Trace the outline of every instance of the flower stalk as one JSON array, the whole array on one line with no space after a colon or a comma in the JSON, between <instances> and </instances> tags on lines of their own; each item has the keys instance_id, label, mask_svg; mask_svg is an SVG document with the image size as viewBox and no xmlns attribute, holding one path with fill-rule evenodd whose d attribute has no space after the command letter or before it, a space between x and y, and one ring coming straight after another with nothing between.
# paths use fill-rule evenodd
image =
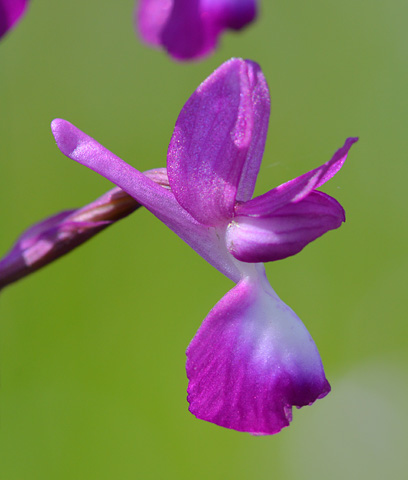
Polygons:
<instances>
[{"instance_id":1,"label":"flower stalk","mask_svg":"<svg viewBox=\"0 0 408 480\"><path fill-rule=\"evenodd\" d=\"M115 187L91 203L79 209L63 211L37 223L25 231L18 239L10 251L0 261L0 290L22 278L26 277L70 252L90 239L111 225L131 214L141 206L138 202L119 187ZM150 178L158 184L167 188L168 184L167 175L165 169L157 169L145 172L146 177Z\"/></svg>"}]
</instances>

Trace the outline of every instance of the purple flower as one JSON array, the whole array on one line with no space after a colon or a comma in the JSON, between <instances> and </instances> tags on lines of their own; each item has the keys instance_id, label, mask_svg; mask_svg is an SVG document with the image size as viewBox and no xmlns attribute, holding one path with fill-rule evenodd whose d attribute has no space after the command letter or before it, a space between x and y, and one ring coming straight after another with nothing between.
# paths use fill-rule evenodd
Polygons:
<instances>
[{"instance_id":1,"label":"purple flower","mask_svg":"<svg viewBox=\"0 0 408 480\"><path fill-rule=\"evenodd\" d=\"M0 38L18 22L25 12L28 4L28 0L0 0Z\"/></svg>"},{"instance_id":2,"label":"purple flower","mask_svg":"<svg viewBox=\"0 0 408 480\"><path fill-rule=\"evenodd\" d=\"M343 165L350 147L358 139L350 137L329 162L256 198L251 200L265 145L270 106L268 87L259 66L251 61L232 59L224 64L202 83L189 99L178 117L168 151L167 170L170 189L164 189L127 164L67 121L59 119L52 121L52 130L60 150L69 157L101 174L127 192L165 223L205 259L237 284L209 313L187 350L188 399L191 412L198 417L225 427L257 434L275 434L290 423L292 406L301 407L325 396L330 390L317 349L307 330L295 313L280 300L268 282L262 262L283 258L297 253L307 244L329 230L339 227L344 220L344 211L336 200L316 189L332 177Z\"/></svg>"},{"instance_id":3,"label":"purple flower","mask_svg":"<svg viewBox=\"0 0 408 480\"><path fill-rule=\"evenodd\" d=\"M226 29L240 30L246 25L254 20L256 15L256 0L140 0L135 11L135 23L142 39L148 44L159 47L164 47L171 56L179 60L187 60L201 57L210 53L215 49L219 35Z\"/></svg>"},{"instance_id":4,"label":"purple flower","mask_svg":"<svg viewBox=\"0 0 408 480\"><path fill-rule=\"evenodd\" d=\"M110 225L125 217L140 207L139 203L119 188L117 186L93 202L79 209L67 210L54 215L37 223L28 229L21 235L12 248L0 261L0 289L40 269L76 248ZM168 186L166 169L156 169L144 173L151 179L161 185Z\"/></svg>"}]
</instances>

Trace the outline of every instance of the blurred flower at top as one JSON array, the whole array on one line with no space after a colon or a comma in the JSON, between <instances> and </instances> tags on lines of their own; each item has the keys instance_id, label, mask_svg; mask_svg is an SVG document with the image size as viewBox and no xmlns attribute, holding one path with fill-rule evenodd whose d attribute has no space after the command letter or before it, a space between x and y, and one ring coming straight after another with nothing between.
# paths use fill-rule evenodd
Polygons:
<instances>
[{"instance_id":1,"label":"blurred flower at top","mask_svg":"<svg viewBox=\"0 0 408 480\"><path fill-rule=\"evenodd\" d=\"M200 58L211 53L216 47L219 35L226 29L239 30L255 19L256 13L256 0L139 0L136 6L135 19L136 27L143 41L155 47L162 47L174 58L180 60L188 60Z\"/></svg>"},{"instance_id":2,"label":"blurred flower at top","mask_svg":"<svg viewBox=\"0 0 408 480\"><path fill-rule=\"evenodd\" d=\"M258 434L273 434L288 426L292 418L292 408L305 406L326 395L330 390L316 345L304 325L294 312L279 299L267 280L263 263L285 258L298 253L308 244L328 231L339 227L345 219L343 208L335 199L317 189L337 173L344 163L355 138L349 138L328 162L251 200L263 154L268 126L270 106L269 90L260 67L254 62L233 58L220 67L198 87L180 112L168 150L167 167L169 189L163 188L110 152L96 141L65 120L57 119L52 122L52 130L58 146L65 155L104 176L132 196L162 221L212 265L237 284L211 310L187 349L188 400L191 412L197 417L231 429Z\"/></svg>"},{"instance_id":3,"label":"blurred flower at top","mask_svg":"<svg viewBox=\"0 0 408 480\"><path fill-rule=\"evenodd\" d=\"M20 20L24 13L28 5L28 0L0 0L0 39L9 30L14 27L16 23Z\"/></svg>"}]
</instances>

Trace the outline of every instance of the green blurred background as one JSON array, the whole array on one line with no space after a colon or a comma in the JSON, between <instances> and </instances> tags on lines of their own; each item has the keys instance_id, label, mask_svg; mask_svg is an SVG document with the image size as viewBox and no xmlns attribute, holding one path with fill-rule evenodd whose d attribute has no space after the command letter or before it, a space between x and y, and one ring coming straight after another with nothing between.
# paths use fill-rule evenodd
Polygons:
<instances>
[{"instance_id":1,"label":"green blurred background","mask_svg":"<svg viewBox=\"0 0 408 480\"><path fill-rule=\"evenodd\" d=\"M362 479L402 478L408 466L406 451L408 423L406 273L408 268L406 186L407 178L408 34L406 1L261 1L260 19L243 33L224 35L216 55L198 64L175 64L163 53L140 44L132 27L133 1L75 0L64 2L34 0L24 20L0 44L0 153L1 255L27 226L58 210L85 205L111 187L106 180L65 158L57 148L48 126L54 117L66 118L139 170L165 166L167 146L180 108L200 82L232 55L250 58L261 64L271 89L272 109L268 141L256 192L261 193L328 160L348 136L360 136L343 169L323 190L339 199L348 214L346 224L310 245L297 256L266 266L272 286L303 320L318 345L333 392L326 398L295 413L292 425L274 437L257 437L230 431L196 419L186 410L185 348L208 312L233 285L147 212L141 210L42 271L6 289L0 297L0 478L5 480L94 479Z\"/></svg>"}]
</instances>

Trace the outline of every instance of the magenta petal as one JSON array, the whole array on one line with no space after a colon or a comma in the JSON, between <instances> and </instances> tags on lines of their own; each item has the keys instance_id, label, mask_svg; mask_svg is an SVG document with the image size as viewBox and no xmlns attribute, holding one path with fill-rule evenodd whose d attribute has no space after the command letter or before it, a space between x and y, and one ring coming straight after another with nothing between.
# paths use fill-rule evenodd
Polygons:
<instances>
[{"instance_id":1,"label":"magenta petal","mask_svg":"<svg viewBox=\"0 0 408 480\"><path fill-rule=\"evenodd\" d=\"M268 216L286 204L293 202L298 202L304 198L312 191L322 185L339 171L346 159L350 148L359 138L348 138L343 147L336 151L332 159L319 167L281 185L258 197L237 206L236 211L236 215L259 216Z\"/></svg>"},{"instance_id":2,"label":"magenta petal","mask_svg":"<svg viewBox=\"0 0 408 480\"><path fill-rule=\"evenodd\" d=\"M274 212L272 216L262 217L237 216L227 229L226 240L228 249L232 255L240 261L253 263L279 260L298 253L308 244L330 230L338 228L345 219L344 211L341 205L333 198L321 192L314 191L298 203L291 203Z\"/></svg>"},{"instance_id":3,"label":"magenta petal","mask_svg":"<svg viewBox=\"0 0 408 480\"><path fill-rule=\"evenodd\" d=\"M246 199L252 194L264 147L269 113L269 95L266 83L259 66L252 62L239 59L233 59L225 63L203 82L189 99L179 115L169 147L167 167L170 185L177 200L196 220L205 225L215 226L232 217L236 198Z\"/></svg>"},{"instance_id":4,"label":"magenta petal","mask_svg":"<svg viewBox=\"0 0 408 480\"><path fill-rule=\"evenodd\" d=\"M214 18L213 22L225 28L230 28L235 30L239 30L255 19L256 15L256 0L201 0L201 9L203 18L210 17Z\"/></svg>"},{"instance_id":5,"label":"magenta petal","mask_svg":"<svg viewBox=\"0 0 408 480\"><path fill-rule=\"evenodd\" d=\"M139 32L144 41L155 46L162 45L171 56L180 60L187 60L201 57L211 52L215 47L220 33L227 28L236 29L241 29L255 18L256 10L255 0L140 0L136 15L136 21Z\"/></svg>"},{"instance_id":6,"label":"magenta petal","mask_svg":"<svg viewBox=\"0 0 408 480\"><path fill-rule=\"evenodd\" d=\"M178 203L170 190L159 185L112 153L93 139L65 120L57 119L52 122L51 127L59 149L68 157L100 174L121 188L150 211L212 265L234 281L238 281L240 274L233 260L219 240L216 230L202 225L189 215Z\"/></svg>"},{"instance_id":7,"label":"magenta petal","mask_svg":"<svg viewBox=\"0 0 408 480\"><path fill-rule=\"evenodd\" d=\"M212 309L187 349L188 400L190 404L190 411L197 417L231 429L258 434L275 434L290 423L292 406L300 407L313 403L316 399L324 397L329 391L330 387L325 377L320 357L312 338L296 314L278 298L266 280L245 278L234 288Z\"/></svg>"},{"instance_id":8,"label":"magenta petal","mask_svg":"<svg viewBox=\"0 0 408 480\"><path fill-rule=\"evenodd\" d=\"M51 128L59 149L68 157L92 169L117 185L159 217L159 211L173 211L175 217L179 216L179 222L183 216L182 210L178 205L170 191L158 185L105 148L96 141L65 120L57 119L52 121Z\"/></svg>"},{"instance_id":9,"label":"magenta petal","mask_svg":"<svg viewBox=\"0 0 408 480\"><path fill-rule=\"evenodd\" d=\"M259 66L256 63L247 61L251 67L248 71L250 81L251 95L251 102L253 114L253 125L249 149L243 166L236 196L236 201L243 202L248 201L252 197L263 156L267 135L270 111L270 100L269 89L265 78ZM240 112L242 116L246 112Z\"/></svg>"},{"instance_id":10,"label":"magenta petal","mask_svg":"<svg viewBox=\"0 0 408 480\"><path fill-rule=\"evenodd\" d=\"M17 23L25 12L28 4L28 0L0 0L0 38Z\"/></svg>"},{"instance_id":11,"label":"magenta petal","mask_svg":"<svg viewBox=\"0 0 408 480\"><path fill-rule=\"evenodd\" d=\"M173 7L167 22L162 31L161 36L161 40L163 45L171 56L180 60L186 60L200 57L208 53L214 49L220 28L212 23L212 18L202 18L201 11L201 0L173 0Z\"/></svg>"}]
</instances>

